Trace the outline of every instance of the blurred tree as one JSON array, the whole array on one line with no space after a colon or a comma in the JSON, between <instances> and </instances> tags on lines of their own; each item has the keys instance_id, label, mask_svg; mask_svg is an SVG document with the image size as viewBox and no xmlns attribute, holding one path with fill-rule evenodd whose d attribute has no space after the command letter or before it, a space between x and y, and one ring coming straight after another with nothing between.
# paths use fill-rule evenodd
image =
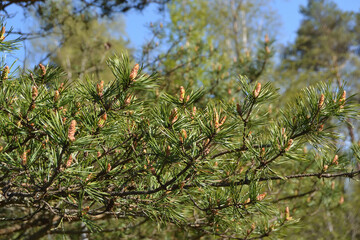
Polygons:
<instances>
[{"instance_id":1,"label":"blurred tree","mask_svg":"<svg viewBox=\"0 0 360 240\"><path fill-rule=\"evenodd\" d=\"M159 5L160 9L162 9L165 3L170 0L134 0L130 1L126 0L76 0L77 3L83 6L82 10L86 9L90 11L90 9L101 12L102 15L110 16L111 15L118 12L125 12L131 9L135 9L142 10L150 4L154 3ZM7 8L12 5L16 5L22 7L26 9L29 7L36 7L39 14L41 14L44 7L48 1L42 0L4 0L0 2L0 11L7 13Z\"/></svg>"},{"instance_id":2,"label":"blurred tree","mask_svg":"<svg viewBox=\"0 0 360 240\"><path fill-rule=\"evenodd\" d=\"M345 81L347 83L346 90L351 94L357 93L352 89L359 89L359 85L360 73L359 68L360 60L359 56L360 50L360 29L357 25L359 18L359 14L340 10L335 3L329 0L309 0L306 7L301 7L301 12L304 18L298 31L298 34L294 44L286 48L283 55L283 61L280 67L280 73L283 79L287 79L286 82L280 81L281 85L289 92L283 96L290 96L299 88L327 79L341 87ZM349 138L351 142L355 142L356 138L351 126L348 125ZM360 103L360 98L356 97Z\"/></svg>"},{"instance_id":3,"label":"blurred tree","mask_svg":"<svg viewBox=\"0 0 360 240\"><path fill-rule=\"evenodd\" d=\"M276 34L275 28L276 24L274 12L270 11L269 2L260 0L254 1L241 0L237 1L196 1L180 0L169 3L169 22L150 24L154 37L144 45L142 54L137 58L147 62L146 66L153 70L161 71L166 79L163 83L163 87L170 92L175 92L180 85L184 84L188 87L204 86L212 97L223 97L237 91L236 82L232 77L237 74L246 75L251 81L255 81L264 72L272 54L271 45L273 41L271 40ZM265 37L267 32L269 36Z\"/></svg>"},{"instance_id":4,"label":"blurred tree","mask_svg":"<svg viewBox=\"0 0 360 240\"><path fill-rule=\"evenodd\" d=\"M152 0L120 1L116 0L112 1L94 0L89 1L79 0L69 0L61 1L57 0L39 1L2 1L0 4L0 11L4 11L7 16L12 17L13 13L5 11L9 6L14 5L24 7L26 16L34 19L38 24L34 24L30 32L12 32L23 38L31 40L32 47L31 52L27 51L26 56L30 56L31 60L35 60L42 62L48 62L62 67L67 73L69 77L74 78L78 77L82 78L84 73L92 73L96 75L97 79L104 78L106 80L110 75L110 71L105 66L105 61L112 53L123 51L126 49L130 51L125 40L124 26L122 16L117 13L129 11L131 9L142 10L147 6L151 4L156 4L161 11L169 0ZM27 59L25 59L24 68L26 68L25 63ZM38 57L42 54L43 57Z\"/></svg>"},{"instance_id":5,"label":"blurred tree","mask_svg":"<svg viewBox=\"0 0 360 240\"><path fill-rule=\"evenodd\" d=\"M357 27L357 19L358 15L353 12L345 11L340 10L335 3L329 0L309 0L307 6L302 6L300 10L304 18L297 32L297 36L294 44L286 48L283 54L283 61L280 68L284 70L288 76L293 76L292 81L286 84L286 88L290 91L296 91L298 87L314 83L323 79L333 80L338 86L342 86L342 81L347 79L352 80L353 75L348 72L354 72L352 62L358 59L359 47L359 27ZM359 76L359 71L355 70L357 76Z\"/></svg>"},{"instance_id":6,"label":"blurred tree","mask_svg":"<svg viewBox=\"0 0 360 240\"><path fill-rule=\"evenodd\" d=\"M34 60L46 54L41 61L49 61L49 63L62 67L67 74L69 79L74 79L79 78L82 80L85 74L94 74L97 80L101 80L110 81L111 76L111 72L106 66L106 59L115 53L124 51L127 47L127 43L124 39L125 36L122 17L110 18L105 17L101 18L87 10L79 14L74 11L75 6L72 0L64 1L48 1L41 15L36 15L35 20L39 22L39 26L47 33L39 42L38 38L31 40L32 46L30 55Z\"/></svg>"},{"instance_id":7,"label":"blurred tree","mask_svg":"<svg viewBox=\"0 0 360 240\"><path fill-rule=\"evenodd\" d=\"M346 81L345 89L349 95L356 94L360 88L359 53L360 46L359 14L353 12L340 10L333 1L325 0L309 0L307 6L300 7L304 18L297 33L296 42L285 49L279 75L283 79L278 82L286 89L283 99L289 99L301 87L328 79L334 85L343 86ZM319 201L325 205L316 205L316 209L308 217L304 217L301 230L291 232L299 239L356 239L360 237L358 227L360 220L358 197L360 190L358 185L351 181L333 181L329 186L332 191L337 191L344 196L337 206L333 206L325 199ZM335 142L344 154L349 154L350 147L358 145L359 135L359 126L357 122L347 119L346 124L346 129L339 130L343 140ZM314 204L311 194L299 207ZM360 103L360 99L358 95L352 97L356 102ZM333 124L329 124L326 128L331 128ZM354 166L356 170L360 166Z\"/></svg>"}]
</instances>

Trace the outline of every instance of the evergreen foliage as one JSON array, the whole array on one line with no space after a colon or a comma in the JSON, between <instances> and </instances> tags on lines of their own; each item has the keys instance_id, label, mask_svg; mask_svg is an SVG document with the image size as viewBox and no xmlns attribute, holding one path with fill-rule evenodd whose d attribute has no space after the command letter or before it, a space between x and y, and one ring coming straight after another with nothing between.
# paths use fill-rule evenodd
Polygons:
<instances>
[{"instance_id":1,"label":"evergreen foliage","mask_svg":"<svg viewBox=\"0 0 360 240\"><path fill-rule=\"evenodd\" d=\"M75 237L84 232L94 232L94 238L102 239L187 238L215 238L258 239L268 237L281 237L284 230L296 223L320 200L333 207L343 203L343 196L330 182L335 179L356 177L360 172L353 167L360 159L359 147L354 145L352 155L343 154L337 147L336 127L349 118L358 117L357 107L341 85L338 89L324 83L309 87L292 97L285 108L271 108L271 104L279 98L278 90L269 83L262 84L242 76L237 77L237 86L240 90L233 100L212 98L204 89L196 90L180 87L177 94L157 93L159 74L146 72L142 66L133 65L125 53L109 59L107 63L113 74L112 79L95 82L89 77L84 81L68 81L60 68L42 65L23 74L15 75L3 66L0 84L0 236L9 239L39 239L46 236ZM13 44L4 39L0 44L4 48L10 49Z\"/></svg>"},{"instance_id":2,"label":"evergreen foliage","mask_svg":"<svg viewBox=\"0 0 360 240\"><path fill-rule=\"evenodd\" d=\"M354 102L359 103L358 91L359 87L359 29L358 25L359 13L341 10L332 0L309 0L307 5L300 7L303 18L294 43L288 46L285 51L280 66L281 71L275 74L286 81L280 82L287 90L281 98L288 99L301 87L328 79L333 85L340 86L347 82L344 87L348 95L356 94L353 99ZM314 211L309 211L309 215L303 218L296 231L287 231L286 235L290 234L297 239L311 239L315 238L330 239L357 239L360 235L358 225L360 217L358 200L359 186L356 181L339 180L331 182L331 189L342 192L344 197L341 202L346 202L340 206L331 205L328 200L319 201ZM338 131L342 137L335 143L341 152L348 157L353 157L351 147L357 148L359 143L359 122L351 119L346 119L345 124ZM358 163L353 169L360 169Z\"/></svg>"},{"instance_id":3,"label":"evergreen foliage","mask_svg":"<svg viewBox=\"0 0 360 240\"><path fill-rule=\"evenodd\" d=\"M283 53L283 60L280 66L281 72L288 82L283 82L290 94L307 85L316 83L325 79L331 80L340 87L345 79L349 83L351 87L358 88L357 80L359 73L357 69L359 64L359 48L360 44L358 36L359 30L357 23L359 14L351 11L342 11L332 0L309 0L307 5L301 7L300 11L303 16L303 19L297 32L297 36L294 43L288 46Z\"/></svg>"}]
</instances>

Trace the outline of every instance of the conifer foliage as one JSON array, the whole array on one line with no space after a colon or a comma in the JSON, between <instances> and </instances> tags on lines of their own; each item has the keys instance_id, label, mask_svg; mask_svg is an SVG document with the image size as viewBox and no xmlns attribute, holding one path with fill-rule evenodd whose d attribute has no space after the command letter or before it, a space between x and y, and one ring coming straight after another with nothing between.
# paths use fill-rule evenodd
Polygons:
<instances>
[{"instance_id":1,"label":"conifer foliage","mask_svg":"<svg viewBox=\"0 0 360 240\"><path fill-rule=\"evenodd\" d=\"M159 78L155 73L147 74L140 65L132 63L125 53L107 60L115 78L95 83L89 78L84 82L67 82L61 69L42 65L19 76L3 64L0 85L0 237L8 239L39 239L45 236L68 236L85 232L106 232L110 235L97 236L101 239L116 237L133 239L138 238L171 236L180 239L205 236L216 238L257 239L279 234L280 230L297 222L302 215L295 210L303 197L340 199L332 202L337 205L342 196L337 192L325 191L326 185L319 186L329 179L357 176L360 171L351 169L355 159L360 156L359 147L354 147L354 157L342 156L335 147L336 125L342 121L357 114L349 96L343 89L332 89L324 83L305 89L283 109L270 109L270 105L279 95L270 83L250 82L246 77L238 76L238 87L242 90L234 101L214 101L201 89L193 92L181 86L178 96L163 93L157 98L155 92ZM9 49L5 38L0 44L0 49ZM198 104L200 99L207 104ZM84 229L79 222L86 224Z\"/></svg>"}]
</instances>

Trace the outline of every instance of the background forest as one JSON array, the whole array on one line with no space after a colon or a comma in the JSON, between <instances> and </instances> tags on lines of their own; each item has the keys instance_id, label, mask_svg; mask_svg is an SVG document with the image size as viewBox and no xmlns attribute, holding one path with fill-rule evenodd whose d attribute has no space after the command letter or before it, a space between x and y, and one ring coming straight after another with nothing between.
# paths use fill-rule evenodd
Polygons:
<instances>
[{"instance_id":1,"label":"background forest","mask_svg":"<svg viewBox=\"0 0 360 240\"><path fill-rule=\"evenodd\" d=\"M8 53L2 55L1 69L9 68L2 71L2 81L5 73L11 78L34 74L34 82L41 81L49 88L60 89L56 83L43 79L50 74L55 78L66 79L66 84L82 84L83 106L90 97L85 99L88 90L94 99L105 106L106 111L93 115L104 121L97 125L101 129L107 120L106 98L119 99L119 110L133 103L134 118L139 121L139 132L156 135L157 128L143 131L146 116L137 115L136 108L154 108L157 113L150 116L155 125L161 125L161 116L165 116L169 130L172 126L180 132L180 148L187 153L186 143L198 146L195 139L201 138L202 149L198 155L213 153L208 165L199 167L205 172L212 171L222 179L231 180L233 175L245 174L244 183L256 181L255 185L270 177L272 182L257 186L253 193L249 186L249 198L241 199L245 212L260 212L265 215L255 226L252 220L239 220L245 228L239 230L240 237L225 229L232 229L231 212L223 213L229 221L216 220L223 206L238 205L230 201L236 198L229 193L208 193L205 187L206 200L187 189L189 176L183 179L184 185L172 188L188 194L189 198L176 198L165 203L174 208L174 212L165 212L163 218L150 211L150 222L145 218L139 222L121 219L100 223L106 231L98 233L99 228L83 217L81 222L65 231L53 226L44 233L9 229L6 194L8 165L1 165L0 178L3 198L0 198L0 239L138 239L360 239L360 187L358 174L345 174L338 178L326 174L359 171L360 126L358 121L360 97L360 10L344 11L333 0L309 0L299 8L301 21L294 40L286 43L282 42L281 20L272 0L136 0L132 1L112 0L26 0L8 1L0 2L0 12L7 30L1 36L18 43L13 50L11 44L4 48ZM287 153L296 137L304 134L291 130L296 120L283 117L295 112L304 103L289 105L303 89L310 86L307 101L315 106L315 116L323 109L324 113L313 121L312 109L304 118L309 126L318 120L315 133L306 130L305 139L294 142L294 151ZM200 212L204 210L206 217L200 217L224 226L199 227L201 232L194 227L190 230L174 220L181 205L190 203ZM127 15L139 16L151 10L162 17L146 21L147 34L141 45L133 44L125 31ZM149 155L164 146L164 153L153 161L165 158L176 159L176 146L160 139L156 142L150 137L130 146ZM258 156L260 168L272 162L272 148L264 143L280 133L279 147L281 154L296 162L291 164L282 159L260 175L247 175L257 162L251 156ZM123 62L128 75L135 73L128 84L138 76L134 89L124 95L112 93L113 79L122 78L125 73L115 67ZM196 128L190 124L195 118L196 108L211 110L196 113L204 116L203 122L214 120L215 135L219 132L219 138L203 137L202 119ZM233 158L245 158L249 161L233 168L216 159L228 153L234 153ZM314 174L315 178L284 183L290 169L297 169L296 174ZM153 169L152 160L146 157L144 169L159 181L171 178ZM90 150L85 138L79 145L99 160L110 149ZM277 118L290 126L277 132L263 133ZM32 25L29 29L18 31L19 27L9 25L15 19L26 19ZM240 149L230 145L238 136L244 142ZM13 147L5 146L3 159L7 159ZM245 205L254 201L260 202L255 211ZM28 101L33 104L38 95L33 89ZM323 95L315 97L316 88L325 91L325 109ZM1 153L6 131L4 126L0 138ZM231 119L241 117L244 125L236 125ZM98 161L102 172L111 164ZM352 108L343 105L346 97L351 99ZM127 190L141 188L130 181ZM135 128L130 121L119 129ZM72 98L63 97L64 105L71 104ZM114 131L104 129L104 135L113 136ZM281 216L285 221L274 223L275 216ZM126 207L144 203L138 199ZM164 130L164 136L179 138ZM109 119L118 115L108 112ZM68 201L79 196L70 194ZM70 112L81 108L74 105ZM236 103L245 99L244 106ZM90 91L90 84L98 86ZM138 62L141 68L132 68ZM333 95L331 89L340 89ZM221 110L215 101L221 101ZM220 145L211 145L207 139ZM258 147L249 147L254 141ZM178 108L172 108L165 104L172 104ZM341 121L328 117L337 116ZM239 136L231 132L242 132ZM308 159L318 159L315 163ZM263 104L261 108L255 104Z\"/></svg>"}]
</instances>

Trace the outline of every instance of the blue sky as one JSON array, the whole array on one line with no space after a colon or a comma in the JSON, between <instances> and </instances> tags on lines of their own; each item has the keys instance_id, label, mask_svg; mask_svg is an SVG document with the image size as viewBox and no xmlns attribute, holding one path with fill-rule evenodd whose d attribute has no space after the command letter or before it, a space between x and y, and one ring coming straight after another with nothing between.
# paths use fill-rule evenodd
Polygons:
<instances>
[{"instance_id":1,"label":"blue sky","mask_svg":"<svg viewBox=\"0 0 360 240\"><path fill-rule=\"evenodd\" d=\"M299 13L300 5L306 6L308 0L269 0L273 2L272 3L273 9L279 13L281 25L280 33L281 37L277 40L281 43L285 44L294 40L296 36L296 32L300 24L301 20L301 14ZM155 7L151 7L142 13L132 11L126 14L126 31L129 37L133 43L135 47L140 46L143 41L146 37L147 30L145 24L165 17L164 15L158 14ZM354 11L360 11L360 0L335 0L334 2L343 10Z\"/></svg>"},{"instance_id":2,"label":"blue sky","mask_svg":"<svg viewBox=\"0 0 360 240\"><path fill-rule=\"evenodd\" d=\"M300 5L306 5L307 0L272 0L273 9L276 10L279 14L281 25L279 32L279 36L277 40L278 43L285 44L293 41L296 36L296 32L300 24L302 18L299 12ZM151 22L154 22L158 20L165 20L166 18L165 14L159 14L155 5L146 8L143 12L134 11L130 11L124 15L127 36L131 43L131 46L138 49L146 39L149 39L149 32L146 26ZM24 17L20 8L12 7L8 12L17 13L16 17L7 20L7 26L13 26L15 31L29 32L34 26L34 24L29 17ZM337 0L333 1L342 9L345 10L360 11L360 0ZM9 65L16 58L18 58L21 65L24 58L24 50L19 50L13 53L13 57L8 56L7 61ZM31 66L37 63L27 63ZM30 47L28 43L25 47Z\"/></svg>"}]
</instances>

